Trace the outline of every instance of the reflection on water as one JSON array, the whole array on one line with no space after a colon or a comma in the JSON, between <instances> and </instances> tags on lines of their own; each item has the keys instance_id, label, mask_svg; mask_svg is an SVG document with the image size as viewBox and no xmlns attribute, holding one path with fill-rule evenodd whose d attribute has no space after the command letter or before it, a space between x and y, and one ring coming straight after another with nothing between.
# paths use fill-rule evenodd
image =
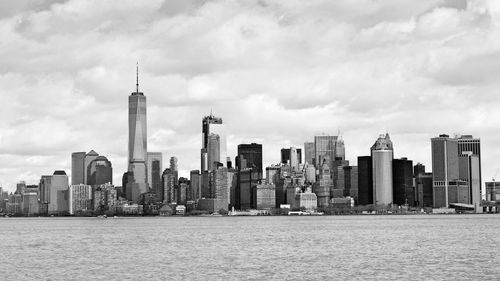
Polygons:
<instances>
[{"instance_id":1,"label":"reflection on water","mask_svg":"<svg viewBox=\"0 0 500 281\"><path fill-rule=\"evenodd\" d=\"M99 219L93 218L0 218L0 280L79 280L86 279L113 280L136 279L259 280L273 279L296 280L352 279L367 280L393 279L450 280L498 280L500 276L500 215L424 215L416 216L235 217L176 217Z\"/></svg>"}]
</instances>

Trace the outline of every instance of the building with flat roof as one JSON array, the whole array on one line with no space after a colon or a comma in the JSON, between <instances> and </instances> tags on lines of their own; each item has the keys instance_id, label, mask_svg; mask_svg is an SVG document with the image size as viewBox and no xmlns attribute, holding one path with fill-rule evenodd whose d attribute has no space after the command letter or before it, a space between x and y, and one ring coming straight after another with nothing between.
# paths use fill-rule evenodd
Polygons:
<instances>
[{"instance_id":1,"label":"building with flat roof","mask_svg":"<svg viewBox=\"0 0 500 281\"><path fill-rule=\"evenodd\" d=\"M49 196L48 197L48 214L63 214L69 212L69 197L68 190L69 186L68 177L64 171L60 170L56 170L53 174L51 178L50 185L46 187L48 191Z\"/></svg>"},{"instance_id":2,"label":"building with flat roof","mask_svg":"<svg viewBox=\"0 0 500 281\"><path fill-rule=\"evenodd\" d=\"M161 180L162 172L162 167L163 160L161 152L147 152L147 161L148 181L149 185L152 192L156 194L159 199L162 194L162 178Z\"/></svg>"},{"instance_id":3,"label":"building with flat roof","mask_svg":"<svg viewBox=\"0 0 500 281\"><path fill-rule=\"evenodd\" d=\"M405 205L414 206L416 201L415 196L415 189L413 183L413 161L409 160L406 158L402 158L400 159L393 159L393 203L400 206Z\"/></svg>"},{"instance_id":4,"label":"building with flat roof","mask_svg":"<svg viewBox=\"0 0 500 281\"><path fill-rule=\"evenodd\" d=\"M296 201L299 208L304 208L307 210L316 210L318 207L318 203L316 194L309 191L298 193L296 195Z\"/></svg>"},{"instance_id":5,"label":"building with flat roof","mask_svg":"<svg viewBox=\"0 0 500 281\"><path fill-rule=\"evenodd\" d=\"M239 144L237 148L238 158L237 165L239 170L251 168L254 172L258 172L262 175L263 168L262 159L262 144L252 143L250 144Z\"/></svg>"},{"instance_id":6,"label":"building with flat roof","mask_svg":"<svg viewBox=\"0 0 500 281\"><path fill-rule=\"evenodd\" d=\"M272 184L260 183L262 184L257 184L254 188L253 192L254 200L253 199L254 204L253 208L256 209L270 209L275 207L276 198L275 197L275 186L276 185Z\"/></svg>"},{"instance_id":7,"label":"building with flat roof","mask_svg":"<svg viewBox=\"0 0 500 281\"><path fill-rule=\"evenodd\" d=\"M359 156L358 159L358 200L357 205L366 205L373 204L373 162L371 156Z\"/></svg>"},{"instance_id":8,"label":"building with flat roof","mask_svg":"<svg viewBox=\"0 0 500 281\"><path fill-rule=\"evenodd\" d=\"M305 142L304 145L304 162L309 164L315 166L315 149L314 142Z\"/></svg>"},{"instance_id":9,"label":"building with flat roof","mask_svg":"<svg viewBox=\"0 0 500 281\"><path fill-rule=\"evenodd\" d=\"M88 212L93 210L92 201L92 187L89 185L81 184L76 185L69 185L69 212L72 216L81 212Z\"/></svg>"},{"instance_id":10,"label":"building with flat roof","mask_svg":"<svg viewBox=\"0 0 500 281\"><path fill-rule=\"evenodd\" d=\"M485 182L486 197L486 201L500 201L500 182L496 182L493 178L493 181L489 182Z\"/></svg>"}]
</instances>

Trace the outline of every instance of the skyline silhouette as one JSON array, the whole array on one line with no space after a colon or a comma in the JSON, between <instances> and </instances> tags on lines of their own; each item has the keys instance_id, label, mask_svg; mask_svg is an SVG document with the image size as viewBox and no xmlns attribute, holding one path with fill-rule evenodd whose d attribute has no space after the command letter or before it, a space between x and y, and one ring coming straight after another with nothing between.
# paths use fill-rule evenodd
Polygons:
<instances>
[{"instance_id":1,"label":"skyline silhouette","mask_svg":"<svg viewBox=\"0 0 500 281\"><path fill-rule=\"evenodd\" d=\"M41 176L61 169L70 174L72 152L95 150L113 162L114 182L120 182L122 173L127 170L127 97L136 87L134 64L139 60L141 89L148 98L148 150L162 152L164 163L172 156L178 157L180 176L188 176L190 170L199 169L201 138L201 119L211 111L223 119L227 137L227 154L234 160L238 144L255 142L263 144L263 162L265 166L280 162L280 148L301 147L318 134L336 135L339 130L345 142L347 160L356 166L356 156L366 155L380 133L389 132L394 145L394 158L406 157L431 168L430 138L443 134L468 134L481 138L483 182L497 176L500 136L496 131L499 121L496 78L500 68L496 52L499 43L500 10L495 2L428 1L387 3L363 2L357 4L338 2L291 3L271 2L239 3L174 1L141 3L125 2L120 6L104 6L97 11L89 2L76 7L75 1L35 3L1 3L0 29L7 44L0 46L4 59L0 73L1 96L6 106L0 113L0 186L14 192L16 182L23 180L30 184L37 184Z\"/></svg>"}]
</instances>

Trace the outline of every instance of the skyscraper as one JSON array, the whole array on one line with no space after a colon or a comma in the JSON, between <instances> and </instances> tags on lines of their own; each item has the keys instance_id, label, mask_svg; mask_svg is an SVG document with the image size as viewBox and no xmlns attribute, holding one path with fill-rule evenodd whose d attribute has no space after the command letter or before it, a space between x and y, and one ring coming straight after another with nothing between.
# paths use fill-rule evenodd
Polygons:
<instances>
[{"instance_id":1,"label":"skyscraper","mask_svg":"<svg viewBox=\"0 0 500 281\"><path fill-rule=\"evenodd\" d=\"M69 213L73 215L74 214L79 212L88 211L92 210L92 186L83 184L79 184L77 185L70 185L68 193L69 193Z\"/></svg>"},{"instance_id":2,"label":"skyscraper","mask_svg":"<svg viewBox=\"0 0 500 281\"><path fill-rule=\"evenodd\" d=\"M217 169L218 166L222 164L221 161L220 156L221 158L220 149L220 137L218 134L210 133L208 137L207 161L208 165L208 170L211 171L215 169Z\"/></svg>"},{"instance_id":3,"label":"skyscraper","mask_svg":"<svg viewBox=\"0 0 500 281\"><path fill-rule=\"evenodd\" d=\"M214 117L211 113L209 116L205 116L202 120L202 137L201 160L201 173L210 170L210 167L213 167L213 162L220 162L221 159L226 159L226 148L225 135L223 129L223 123L222 118ZM218 154L217 152L217 148L211 147L214 145L218 145ZM217 138L218 135L218 141L215 141ZM210 151L212 155L209 153Z\"/></svg>"},{"instance_id":4,"label":"skyscraper","mask_svg":"<svg viewBox=\"0 0 500 281\"><path fill-rule=\"evenodd\" d=\"M481 163L481 155L480 138L475 138L471 135L462 135L458 137L458 152L459 156L462 155L466 155L470 154L464 152L472 152L471 156L476 156L478 160L479 170L479 175L478 183L480 188L479 189L480 194L479 195L479 200L481 200L483 192L482 187Z\"/></svg>"},{"instance_id":5,"label":"skyscraper","mask_svg":"<svg viewBox=\"0 0 500 281\"><path fill-rule=\"evenodd\" d=\"M449 137L449 135L443 134L438 137L431 139L432 160L433 182L433 188L434 192L433 196L434 202L434 207L449 207L449 187L452 182L456 182L459 178L458 144L457 140Z\"/></svg>"},{"instance_id":6,"label":"skyscraper","mask_svg":"<svg viewBox=\"0 0 500 281\"><path fill-rule=\"evenodd\" d=\"M404 157L400 159L393 159L393 203L397 205L403 205L407 204L410 206L414 206L416 201L415 194L415 189L413 185L413 162Z\"/></svg>"},{"instance_id":7,"label":"skyscraper","mask_svg":"<svg viewBox=\"0 0 500 281\"><path fill-rule=\"evenodd\" d=\"M480 170L480 163L479 156L472 153L472 151L463 151L459 158L459 176L460 180L465 181L468 185L469 198L468 203L474 205L476 212L480 212L483 210L480 206L481 201Z\"/></svg>"},{"instance_id":8,"label":"skyscraper","mask_svg":"<svg viewBox=\"0 0 500 281\"><path fill-rule=\"evenodd\" d=\"M72 155L71 177L71 183L72 185L76 185L85 183L85 169L86 171L85 163L85 159L86 153L84 152L73 152Z\"/></svg>"},{"instance_id":9,"label":"skyscraper","mask_svg":"<svg viewBox=\"0 0 500 281\"><path fill-rule=\"evenodd\" d=\"M148 179L148 183L150 187L152 192L156 194L160 197L162 193L162 184L161 180L162 174L162 152L148 152L147 163Z\"/></svg>"},{"instance_id":10,"label":"skyscraper","mask_svg":"<svg viewBox=\"0 0 500 281\"><path fill-rule=\"evenodd\" d=\"M292 147L288 148L282 148L281 151L281 163L283 164L287 164L287 163L297 172L299 168L299 164L303 163L302 162L302 150L299 148Z\"/></svg>"},{"instance_id":11,"label":"skyscraper","mask_svg":"<svg viewBox=\"0 0 500 281\"><path fill-rule=\"evenodd\" d=\"M127 199L135 201L139 198L139 195L148 191L147 176L147 143L146 98L142 92L139 92L138 73L138 69L137 67L136 86L136 91L129 96L129 119L128 164L128 171L131 172L131 179L127 184L126 190L127 194Z\"/></svg>"},{"instance_id":12,"label":"skyscraper","mask_svg":"<svg viewBox=\"0 0 500 281\"><path fill-rule=\"evenodd\" d=\"M104 156L98 156L88 164L87 169L87 178L85 184L93 186L108 183L112 184L113 173L112 166L111 162Z\"/></svg>"},{"instance_id":13,"label":"skyscraper","mask_svg":"<svg viewBox=\"0 0 500 281\"><path fill-rule=\"evenodd\" d=\"M373 167L373 196L374 204L381 204L385 205L393 203L393 171L392 167L393 155L393 145L388 134L380 136L371 148L371 152Z\"/></svg>"},{"instance_id":14,"label":"skyscraper","mask_svg":"<svg viewBox=\"0 0 500 281\"><path fill-rule=\"evenodd\" d=\"M68 199L69 199L68 189L69 187L68 182L68 178L65 171L55 171L51 178L50 184L48 187L49 200L48 203L48 214L61 214L69 211L69 203Z\"/></svg>"},{"instance_id":15,"label":"skyscraper","mask_svg":"<svg viewBox=\"0 0 500 281\"><path fill-rule=\"evenodd\" d=\"M318 180L313 186L313 190L317 197L317 206L323 208L329 206L331 195L331 188L333 184L331 177L331 171L329 166L326 162L320 167L319 172Z\"/></svg>"},{"instance_id":16,"label":"skyscraper","mask_svg":"<svg viewBox=\"0 0 500 281\"><path fill-rule=\"evenodd\" d=\"M321 168L325 161L332 169L331 162L335 160L335 148L337 140L337 136L314 136L314 142L315 150L314 148L315 161L316 161L315 165L317 169Z\"/></svg>"},{"instance_id":17,"label":"skyscraper","mask_svg":"<svg viewBox=\"0 0 500 281\"><path fill-rule=\"evenodd\" d=\"M89 180L92 176L90 173L89 168L92 162L99 157L99 154L93 150L92 150L87 153L83 152L76 152L72 153L71 181L72 185L87 184L92 185L95 183L90 183ZM100 157L102 161L104 159L109 162L109 167L111 167L111 163L105 158ZM112 178L112 174L111 176L108 178Z\"/></svg>"},{"instance_id":18,"label":"skyscraper","mask_svg":"<svg viewBox=\"0 0 500 281\"><path fill-rule=\"evenodd\" d=\"M191 192L190 196L190 200L192 200L196 201L196 200L201 198L201 178L200 174L198 170L193 170L191 171L190 172L190 190Z\"/></svg>"},{"instance_id":19,"label":"skyscraper","mask_svg":"<svg viewBox=\"0 0 500 281\"><path fill-rule=\"evenodd\" d=\"M99 157L99 154L93 150L91 150L85 155L84 162L84 184L88 184L87 182L89 178L89 170L88 170L90 163L98 157ZM82 184L80 183L79 183L77 184Z\"/></svg>"},{"instance_id":20,"label":"skyscraper","mask_svg":"<svg viewBox=\"0 0 500 281\"><path fill-rule=\"evenodd\" d=\"M304 148L305 162L311 165L315 165L314 158L315 158L315 154L314 142L305 142L304 144Z\"/></svg>"},{"instance_id":21,"label":"skyscraper","mask_svg":"<svg viewBox=\"0 0 500 281\"><path fill-rule=\"evenodd\" d=\"M253 143L249 144L239 144L237 148L238 154L238 158L239 160L237 164L239 170L240 169L251 168L254 172L258 172L261 176L263 172L262 157L262 144ZM245 163L243 168L241 163Z\"/></svg>"}]
</instances>

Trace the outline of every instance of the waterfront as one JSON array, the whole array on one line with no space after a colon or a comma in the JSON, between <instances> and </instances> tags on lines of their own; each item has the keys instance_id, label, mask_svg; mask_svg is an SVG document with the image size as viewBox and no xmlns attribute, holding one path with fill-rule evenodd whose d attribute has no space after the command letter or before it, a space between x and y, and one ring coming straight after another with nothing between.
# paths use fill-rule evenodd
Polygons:
<instances>
[{"instance_id":1,"label":"waterfront","mask_svg":"<svg viewBox=\"0 0 500 281\"><path fill-rule=\"evenodd\" d=\"M197 280L307 280L344 279L477 280L495 280L500 276L500 260L498 250L500 246L500 215L417 215L413 216L339 216L305 217L166 217L101 219L95 218L0 218L0 277L4 280L96 280L150 279Z\"/></svg>"}]
</instances>

